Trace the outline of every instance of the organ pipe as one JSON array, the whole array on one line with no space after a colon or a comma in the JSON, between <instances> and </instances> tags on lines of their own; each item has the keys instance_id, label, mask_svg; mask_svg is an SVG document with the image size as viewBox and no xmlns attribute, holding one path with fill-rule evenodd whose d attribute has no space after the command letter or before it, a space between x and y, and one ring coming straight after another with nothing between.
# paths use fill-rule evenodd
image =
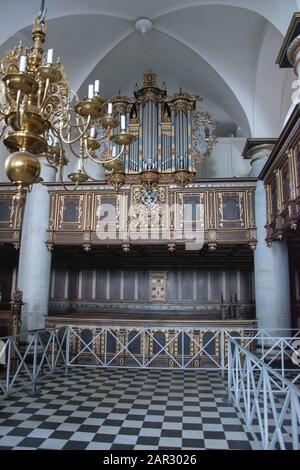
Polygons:
<instances>
[{"instance_id":1,"label":"organ pipe","mask_svg":"<svg viewBox=\"0 0 300 470\"><path fill-rule=\"evenodd\" d=\"M135 86L133 99L119 95L113 98L114 113L119 120L122 113L126 115L127 127L128 131L136 136L136 140L130 147L123 157L124 173L140 173L146 170L154 170L160 172L174 172L180 170L195 171L195 162L199 161L200 152L207 154L211 149L215 140L215 126L211 123L210 132L210 142L203 136L201 114L196 109L199 96L191 95L181 90L168 97L164 83L160 88L156 82L156 75L152 72L147 72L144 76L144 81L142 87ZM119 133L120 129L116 128L114 132ZM199 120L195 115L200 114ZM214 123L210 118L209 122ZM206 111L206 121L208 120Z\"/></svg>"}]
</instances>

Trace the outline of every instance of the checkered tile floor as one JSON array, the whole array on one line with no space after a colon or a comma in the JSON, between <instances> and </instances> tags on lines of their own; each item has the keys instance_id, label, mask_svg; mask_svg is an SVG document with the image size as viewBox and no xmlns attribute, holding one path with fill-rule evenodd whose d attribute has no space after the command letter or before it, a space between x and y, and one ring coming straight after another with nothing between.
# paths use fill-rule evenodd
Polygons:
<instances>
[{"instance_id":1,"label":"checkered tile floor","mask_svg":"<svg viewBox=\"0 0 300 470\"><path fill-rule=\"evenodd\" d=\"M4 400L0 400L0 449L86 449L90 450L115 449L153 450L166 449L253 449L251 434L247 433L235 410L227 401L227 393L222 378L218 372L190 371L107 369L102 370L88 369L71 369L68 375L56 374L43 380L39 388L39 395L34 397L24 391L18 392Z\"/></svg>"}]
</instances>

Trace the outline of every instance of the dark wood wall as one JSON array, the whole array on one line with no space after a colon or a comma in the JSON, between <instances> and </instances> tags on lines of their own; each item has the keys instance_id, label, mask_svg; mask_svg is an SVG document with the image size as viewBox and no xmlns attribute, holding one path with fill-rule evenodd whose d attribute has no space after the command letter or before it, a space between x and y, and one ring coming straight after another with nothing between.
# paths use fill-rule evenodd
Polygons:
<instances>
[{"instance_id":1,"label":"dark wood wall","mask_svg":"<svg viewBox=\"0 0 300 470\"><path fill-rule=\"evenodd\" d=\"M72 270L57 268L52 271L51 291L50 300L56 300L134 301L149 302L149 285L150 273L156 270L148 270L146 266L145 269L92 269ZM167 301L180 303L193 302L197 304L210 302L219 303L237 299L241 303L254 303L253 270L227 269L214 269L210 270L198 268L193 269L181 268L174 268L168 269L164 268L163 272L167 272Z\"/></svg>"},{"instance_id":2,"label":"dark wood wall","mask_svg":"<svg viewBox=\"0 0 300 470\"><path fill-rule=\"evenodd\" d=\"M6 309L8 308L11 297L12 290L14 290L16 281L18 260L18 251L15 250L6 246L0 246L0 288L2 297L2 301L0 301L0 309Z\"/></svg>"}]
</instances>

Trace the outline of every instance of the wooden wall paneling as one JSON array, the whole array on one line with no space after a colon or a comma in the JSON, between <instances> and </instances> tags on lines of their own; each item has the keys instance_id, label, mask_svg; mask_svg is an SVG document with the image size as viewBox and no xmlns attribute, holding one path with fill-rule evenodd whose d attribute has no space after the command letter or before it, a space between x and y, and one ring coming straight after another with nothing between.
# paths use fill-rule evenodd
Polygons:
<instances>
[{"instance_id":1,"label":"wooden wall paneling","mask_svg":"<svg viewBox=\"0 0 300 470\"><path fill-rule=\"evenodd\" d=\"M102 269L98 269L97 271L96 269L96 299L100 301L103 300L103 302L106 298L106 289L107 275L106 270Z\"/></svg>"},{"instance_id":2,"label":"wooden wall paneling","mask_svg":"<svg viewBox=\"0 0 300 470\"><path fill-rule=\"evenodd\" d=\"M93 271L91 270L83 270L82 273L82 299L87 300L92 298L92 289L93 275Z\"/></svg>"},{"instance_id":3,"label":"wooden wall paneling","mask_svg":"<svg viewBox=\"0 0 300 470\"><path fill-rule=\"evenodd\" d=\"M54 298L57 299L64 299L65 291L65 283L66 271L64 270L56 269L55 272L54 292Z\"/></svg>"},{"instance_id":4,"label":"wooden wall paneling","mask_svg":"<svg viewBox=\"0 0 300 470\"><path fill-rule=\"evenodd\" d=\"M133 270L128 270L125 272L124 285L124 300L130 301L134 300L135 290L135 271Z\"/></svg>"},{"instance_id":5,"label":"wooden wall paneling","mask_svg":"<svg viewBox=\"0 0 300 470\"><path fill-rule=\"evenodd\" d=\"M193 271L191 270L184 270L182 271L181 282L182 286L181 291L181 300L186 301L192 301L193 299Z\"/></svg>"},{"instance_id":6,"label":"wooden wall paneling","mask_svg":"<svg viewBox=\"0 0 300 470\"><path fill-rule=\"evenodd\" d=\"M241 272L241 289L242 301L246 303L251 303L252 295L252 277L251 272L243 270Z\"/></svg>"},{"instance_id":7,"label":"wooden wall paneling","mask_svg":"<svg viewBox=\"0 0 300 470\"><path fill-rule=\"evenodd\" d=\"M237 271L235 270L230 270L226 272L227 282L227 300L230 300L230 297L234 303L235 301L235 299L239 297L238 296L237 290L238 292L237 283Z\"/></svg>"},{"instance_id":8,"label":"wooden wall paneling","mask_svg":"<svg viewBox=\"0 0 300 470\"><path fill-rule=\"evenodd\" d=\"M208 301L208 271L206 270L198 270L196 271L197 283L197 300L198 302L207 303Z\"/></svg>"},{"instance_id":9,"label":"wooden wall paneling","mask_svg":"<svg viewBox=\"0 0 300 470\"><path fill-rule=\"evenodd\" d=\"M120 301L121 299L121 271L116 269L112 269L110 272L110 299L114 301Z\"/></svg>"},{"instance_id":10,"label":"wooden wall paneling","mask_svg":"<svg viewBox=\"0 0 300 470\"><path fill-rule=\"evenodd\" d=\"M222 271L217 270L213 270L215 271L212 271L212 285L211 283L212 301L215 302L219 302L221 301L221 297L222 281L221 283L222 277Z\"/></svg>"},{"instance_id":11,"label":"wooden wall paneling","mask_svg":"<svg viewBox=\"0 0 300 470\"><path fill-rule=\"evenodd\" d=\"M78 287L79 275L78 271L73 270L69 270L68 292L68 299L78 299Z\"/></svg>"},{"instance_id":12,"label":"wooden wall paneling","mask_svg":"<svg viewBox=\"0 0 300 470\"><path fill-rule=\"evenodd\" d=\"M148 301L149 297L149 272L147 271L139 271L138 276L139 274L139 292L138 290L139 296L139 301Z\"/></svg>"},{"instance_id":13,"label":"wooden wall paneling","mask_svg":"<svg viewBox=\"0 0 300 470\"><path fill-rule=\"evenodd\" d=\"M173 269L168 271L168 295L169 301L174 301L178 300L178 290L177 286L178 282L177 277L177 270Z\"/></svg>"}]
</instances>

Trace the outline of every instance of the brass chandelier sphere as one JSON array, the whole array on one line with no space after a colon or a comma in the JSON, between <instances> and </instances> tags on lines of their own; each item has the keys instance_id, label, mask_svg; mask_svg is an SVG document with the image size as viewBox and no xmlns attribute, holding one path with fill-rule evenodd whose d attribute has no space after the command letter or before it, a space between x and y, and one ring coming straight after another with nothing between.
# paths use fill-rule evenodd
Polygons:
<instances>
[{"instance_id":1,"label":"brass chandelier sphere","mask_svg":"<svg viewBox=\"0 0 300 470\"><path fill-rule=\"evenodd\" d=\"M39 161L37 157L30 153L26 151L18 151L8 156L5 162L5 170L6 174L10 181L18 184L22 184L25 186L29 186L40 181L40 176L41 166Z\"/></svg>"}]
</instances>

